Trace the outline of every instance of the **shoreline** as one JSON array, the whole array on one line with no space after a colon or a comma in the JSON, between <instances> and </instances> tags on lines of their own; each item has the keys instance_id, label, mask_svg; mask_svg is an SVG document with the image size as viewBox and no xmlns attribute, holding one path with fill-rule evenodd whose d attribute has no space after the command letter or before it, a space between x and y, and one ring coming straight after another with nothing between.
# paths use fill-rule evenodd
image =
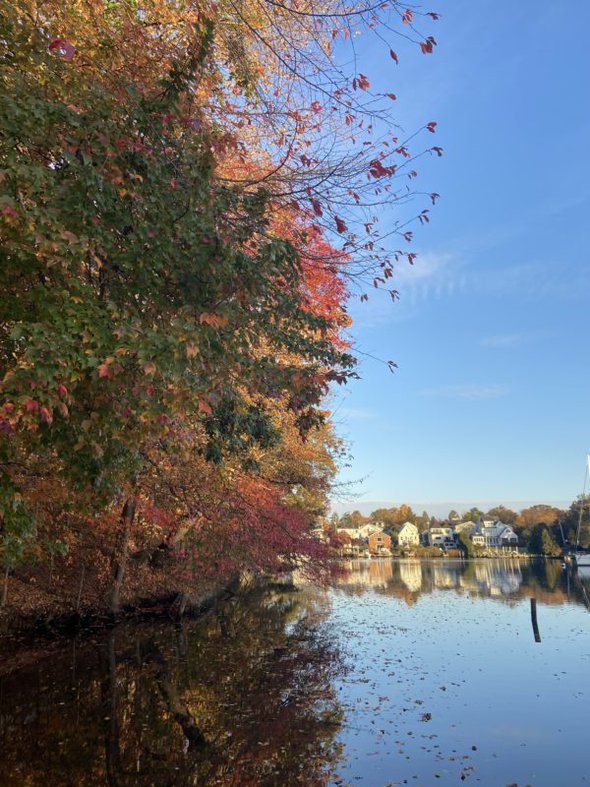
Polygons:
<instances>
[{"instance_id":1,"label":"shoreline","mask_svg":"<svg viewBox=\"0 0 590 787\"><path fill-rule=\"evenodd\" d=\"M4 675L46 656L66 641L108 631L123 623L164 620L177 623L184 618L195 619L205 617L220 603L251 587L253 583L242 577L236 577L216 587L189 593L172 590L157 596L139 597L124 604L119 614L114 615L99 607L90 607L80 611L56 608L47 615L31 612L21 616L14 607L0 617L0 675Z\"/></svg>"}]
</instances>

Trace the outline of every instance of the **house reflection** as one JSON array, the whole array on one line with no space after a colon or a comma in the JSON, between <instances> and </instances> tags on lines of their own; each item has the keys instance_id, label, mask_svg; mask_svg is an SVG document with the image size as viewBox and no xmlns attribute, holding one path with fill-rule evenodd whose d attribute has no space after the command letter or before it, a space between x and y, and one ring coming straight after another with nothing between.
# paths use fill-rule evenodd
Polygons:
<instances>
[{"instance_id":1,"label":"house reflection","mask_svg":"<svg viewBox=\"0 0 590 787\"><path fill-rule=\"evenodd\" d=\"M416 592L422 588L422 563L418 560L403 560L399 564L400 579L409 591Z\"/></svg>"},{"instance_id":2,"label":"house reflection","mask_svg":"<svg viewBox=\"0 0 590 787\"><path fill-rule=\"evenodd\" d=\"M370 581L372 585L384 587L391 583L393 579L393 563L391 560L383 559L374 559L370 561L369 566Z\"/></svg>"},{"instance_id":3,"label":"house reflection","mask_svg":"<svg viewBox=\"0 0 590 787\"><path fill-rule=\"evenodd\" d=\"M375 588L385 588L391 585L394 580L394 564L392 560L379 558L370 560L352 560L344 561L342 565L345 572L338 577L336 584L341 587L355 588L359 589L372 587Z\"/></svg>"},{"instance_id":4,"label":"house reflection","mask_svg":"<svg viewBox=\"0 0 590 787\"><path fill-rule=\"evenodd\" d=\"M462 564L457 562L440 561L432 566L433 586L439 589L446 589L459 587L460 581L460 576Z\"/></svg>"},{"instance_id":5,"label":"house reflection","mask_svg":"<svg viewBox=\"0 0 590 787\"><path fill-rule=\"evenodd\" d=\"M583 603L590 607L589 592L577 576L575 583L558 561L539 561L510 558L463 560L442 558L434 560L404 559L391 559L353 560L345 562L345 571L335 583L346 593L361 594L369 589L403 599L409 604L415 603L419 596L437 591L457 591L500 600L511 604L523 597L534 597L543 603L557 604L570 603Z\"/></svg>"},{"instance_id":6,"label":"house reflection","mask_svg":"<svg viewBox=\"0 0 590 787\"><path fill-rule=\"evenodd\" d=\"M523 579L520 563L516 561L503 560L499 561L493 560L475 564L475 582L471 585L463 585L471 589L476 589L481 594L488 594L494 596L506 596L517 592L522 585Z\"/></svg>"}]
</instances>

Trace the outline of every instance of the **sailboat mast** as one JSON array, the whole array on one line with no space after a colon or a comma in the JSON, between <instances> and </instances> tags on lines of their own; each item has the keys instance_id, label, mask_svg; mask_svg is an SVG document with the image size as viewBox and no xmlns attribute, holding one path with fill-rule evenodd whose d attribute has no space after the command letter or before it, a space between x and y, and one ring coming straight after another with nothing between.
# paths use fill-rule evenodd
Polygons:
<instances>
[{"instance_id":1,"label":"sailboat mast","mask_svg":"<svg viewBox=\"0 0 590 787\"><path fill-rule=\"evenodd\" d=\"M580 502L578 523L576 535L576 545L575 547L577 552L579 546L579 542L582 522L583 512L584 507L586 500L586 493L588 481L590 474L590 453L587 457L582 497Z\"/></svg>"}]
</instances>

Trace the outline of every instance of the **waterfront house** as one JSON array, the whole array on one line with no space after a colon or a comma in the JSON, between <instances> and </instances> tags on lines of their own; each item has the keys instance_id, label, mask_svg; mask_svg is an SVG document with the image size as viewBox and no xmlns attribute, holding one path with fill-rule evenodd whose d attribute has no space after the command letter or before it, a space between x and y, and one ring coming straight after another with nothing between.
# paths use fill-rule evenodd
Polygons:
<instances>
[{"instance_id":1,"label":"waterfront house","mask_svg":"<svg viewBox=\"0 0 590 787\"><path fill-rule=\"evenodd\" d=\"M391 538L388 534L381 532L374 532L368 536L368 544L370 553L376 555L388 553L391 547Z\"/></svg>"},{"instance_id":2,"label":"waterfront house","mask_svg":"<svg viewBox=\"0 0 590 787\"><path fill-rule=\"evenodd\" d=\"M518 546L518 537L512 527L497 520L484 519L482 523L475 525L473 529L469 534L474 546L483 547L491 547Z\"/></svg>"},{"instance_id":3,"label":"waterfront house","mask_svg":"<svg viewBox=\"0 0 590 787\"><path fill-rule=\"evenodd\" d=\"M496 547L503 546L516 546L518 543L518 536L510 526L505 524L498 520L488 525L485 520L482 529L486 546L492 546Z\"/></svg>"},{"instance_id":4,"label":"waterfront house","mask_svg":"<svg viewBox=\"0 0 590 787\"><path fill-rule=\"evenodd\" d=\"M420 540L418 529L415 524L407 521L402 526L398 534L398 544L400 547L417 546Z\"/></svg>"},{"instance_id":5,"label":"waterfront house","mask_svg":"<svg viewBox=\"0 0 590 787\"><path fill-rule=\"evenodd\" d=\"M430 546L435 546L444 547L453 545L455 543L455 539L453 529L449 524L435 525L431 526L428 532L428 538Z\"/></svg>"},{"instance_id":6,"label":"waterfront house","mask_svg":"<svg viewBox=\"0 0 590 787\"><path fill-rule=\"evenodd\" d=\"M381 532L381 528L380 523L370 523L357 528L338 528L337 533L345 533L353 542L356 541L366 544L368 537L372 534Z\"/></svg>"}]
</instances>

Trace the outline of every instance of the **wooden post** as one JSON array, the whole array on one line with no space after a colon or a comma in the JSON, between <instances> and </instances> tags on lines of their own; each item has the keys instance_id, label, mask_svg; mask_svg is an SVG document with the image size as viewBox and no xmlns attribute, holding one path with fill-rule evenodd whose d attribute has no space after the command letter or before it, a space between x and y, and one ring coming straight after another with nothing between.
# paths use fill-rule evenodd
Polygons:
<instances>
[{"instance_id":1,"label":"wooden post","mask_svg":"<svg viewBox=\"0 0 590 787\"><path fill-rule=\"evenodd\" d=\"M535 642L539 643L541 642L541 638L538 625L537 616L537 602L536 598L530 598L531 614L531 618L534 636Z\"/></svg>"}]
</instances>

